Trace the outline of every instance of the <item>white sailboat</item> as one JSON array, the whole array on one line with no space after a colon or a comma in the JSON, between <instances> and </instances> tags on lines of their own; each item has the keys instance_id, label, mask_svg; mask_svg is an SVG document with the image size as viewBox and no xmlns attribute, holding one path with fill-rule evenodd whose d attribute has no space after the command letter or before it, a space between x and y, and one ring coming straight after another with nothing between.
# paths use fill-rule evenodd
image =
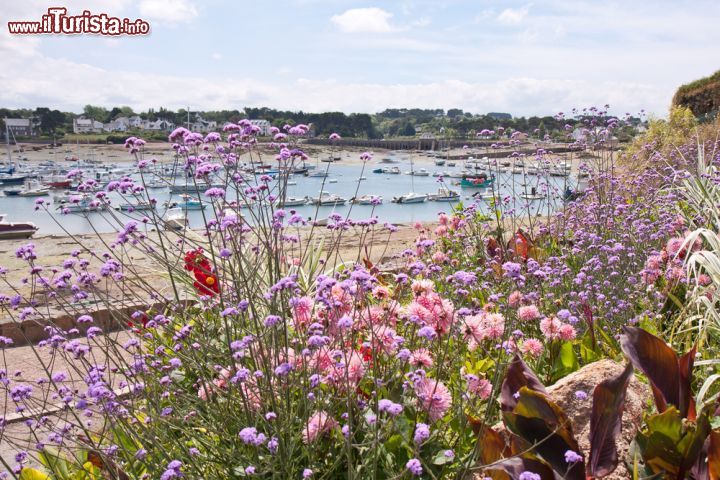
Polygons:
<instances>
[{"instance_id":1,"label":"white sailboat","mask_svg":"<svg viewBox=\"0 0 720 480\"><path fill-rule=\"evenodd\" d=\"M427 200L428 196L427 194L418 194L414 192L414 164L411 157L411 170L410 174L411 178L411 185L412 189L410 193L403 195L394 197L392 201L399 204L424 203Z\"/></svg>"}]
</instances>

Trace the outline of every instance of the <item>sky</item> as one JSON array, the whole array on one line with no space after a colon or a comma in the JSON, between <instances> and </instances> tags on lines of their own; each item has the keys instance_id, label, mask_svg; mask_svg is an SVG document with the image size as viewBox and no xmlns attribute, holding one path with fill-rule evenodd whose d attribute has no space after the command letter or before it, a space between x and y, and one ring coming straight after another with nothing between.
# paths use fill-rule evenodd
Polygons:
<instances>
[{"instance_id":1,"label":"sky","mask_svg":"<svg viewBox=\"0 0 720 480\"><path fill-rule=\"evenodd\" d=\"M363 112L371 113L390 108L459 108L474 113L507 112L516 116L547 115L579 108L609 104L614 114L637 113L642 109L657 116L666 115L674 90L681 84L714 73L720 58L720 2L699 0L562 1L408 0L395 1L313 0L277 0L273 2L239 0L0 0L0 106L13 108L42 106L80 113L86 104L107 106L127 105L137 110L156 108L207 110L265 106L286 110ZM83 10L150 22L150 35L137 37L73 36L10 36L6 21L37 20L51 6L66 6L70 14L80 14Z\"/></svg>"}]
</instances>

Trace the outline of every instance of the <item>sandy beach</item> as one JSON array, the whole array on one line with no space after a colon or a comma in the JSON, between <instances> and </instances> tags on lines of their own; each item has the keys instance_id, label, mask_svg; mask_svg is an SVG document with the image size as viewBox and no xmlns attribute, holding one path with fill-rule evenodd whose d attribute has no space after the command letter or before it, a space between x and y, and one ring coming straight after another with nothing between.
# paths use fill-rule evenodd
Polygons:
<instances>
[{"instance_id":1,"label":"sandy beach","mask_svg":"<svg viewBox=\"0 0 720 480\"><path fill-rule=\"evenodd\" d=\"M129 164L136 161L121 144L78 144L67 143L51 149L48 145L20 143L11 148L13 160L30 165L50 160L60 163L70 159L91 159L100 161L105 164ZM370 164L380 163L381 159L393 155L397 155L420 166L434 165L437 156L458 159L480 158L490 153L504 152L509 156L516 150L535 150L539 148L551 151L553 147L561 147L561 144L538 144L531 141L513 148L503 147L495 150L488 147L456 148L445 151L421 152L414 150L389 150L385 149L369 150L373 155ZM359 156L368 149L348 146L332 147L305 144L301 144L297 147L304 151L310 158L309 162L314 162L331 155L341 158L337 163L349 165L363 163ZM165 163L173 160L172 144L167 142L148 142L142 152L145 159L155 158L159 162ZM545 157L552 161L566 160L573 163L573 168L583 157L588 158L593 155L574 153L549 154ZM271 164L278 150L269 144L261 144L257 151L263 160Z\"/></svg>"}]
</instances>

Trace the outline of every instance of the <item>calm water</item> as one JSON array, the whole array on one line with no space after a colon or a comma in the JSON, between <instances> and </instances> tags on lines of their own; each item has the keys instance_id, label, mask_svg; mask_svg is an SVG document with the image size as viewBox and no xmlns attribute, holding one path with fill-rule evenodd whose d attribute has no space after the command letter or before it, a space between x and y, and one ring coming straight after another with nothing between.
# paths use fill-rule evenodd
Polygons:
<instances>
[{"instance_id":1,"label":"calm water","mask_svg":"<svg viewBox=\"0 0 720 480\"><path fill-rule=\"evenodd\" d=\"M453 204L442 202L427 202L419 204L391 204L392 197L409 193L413 188L416 193L435 193L441 185L436 177L412 177L403 173L411 169L410 162L398 157L399 163L391 165L379 165L375 163L364 165L350 165L330 164L328 177L323 179L293 175L289 180L298 184L288 186L288 197L317 197L321 190L347 198L369 194L383 196L383 204L375 207L349 204L337 207L320 207L309 205L291 208L304 216L322 219L334 211L346 216L352 207L351 217L355 219L368 218L373 210L381 222L404 223L435 220L439 212L448 212ZM574 188L578 180L574 178L514 175L509 173L499 173L494 187L499 196L509 200L504 208L519 213L546 214L562 205L561 195L567 185ZM110 232L116 230L115 224L103 218L110 213L61 214L51 207L57 214L34 210L35 198L0 196L0 213L6 213L9 221L32 221L41 228L37 235L63 234L65 229L71 233ZM168 199L179 200L179 195L171 195L165 190L149 190L150 197L157 199L158 212L163 215L166 209L163 205ZM466 204L475 200L469 196L479 190L462 188L458 185L452 185L460 179L444 177L445 184L461 194L461 200ZM520 198L521 192L530 191L533 186L540 192L548 189L551 193L547 199L532 201ZM414 169L426 168L430 173L438 171L457 172L463 169L460 161L456 167L415 164ZM398 175L376 174L371 171L382 166L398 166L403 174ZM202 211L188 211L188 217L191 227L200 227L203 222ZM150 212L112 212L123 219L138 218ZM128 202L115 195L112 200L114 205ZM486 211L490 208L487 202L480 201L481 208ZM329 165L321 162L316 168L325 170ZM47 201L51 201L53 197L42 197ZM204 213L211 215L209 207ZM359 181L361 175L367 179Z\"/></svg>"}]
</instances>

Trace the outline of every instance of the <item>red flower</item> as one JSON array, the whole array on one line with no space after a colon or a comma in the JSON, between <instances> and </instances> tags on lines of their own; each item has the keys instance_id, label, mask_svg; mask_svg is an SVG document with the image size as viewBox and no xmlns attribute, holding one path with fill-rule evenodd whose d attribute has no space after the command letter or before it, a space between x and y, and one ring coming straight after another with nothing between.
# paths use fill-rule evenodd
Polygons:
<instances>
[{"instance_id":1,"label":"red flower","mask_svg":"<svg viewBox=\"0 0 720 480\"><path fill-rule=\"evenodd\" d=\"M198 293L204 295L213 296L219 293L219 283L217 277L214 273L214 269L208 259L204 256L202 247L197 249L187 252L184 259L185 263L184 268L192 272L195 279L194 286Z\"/></svg>"}]
</instances>

